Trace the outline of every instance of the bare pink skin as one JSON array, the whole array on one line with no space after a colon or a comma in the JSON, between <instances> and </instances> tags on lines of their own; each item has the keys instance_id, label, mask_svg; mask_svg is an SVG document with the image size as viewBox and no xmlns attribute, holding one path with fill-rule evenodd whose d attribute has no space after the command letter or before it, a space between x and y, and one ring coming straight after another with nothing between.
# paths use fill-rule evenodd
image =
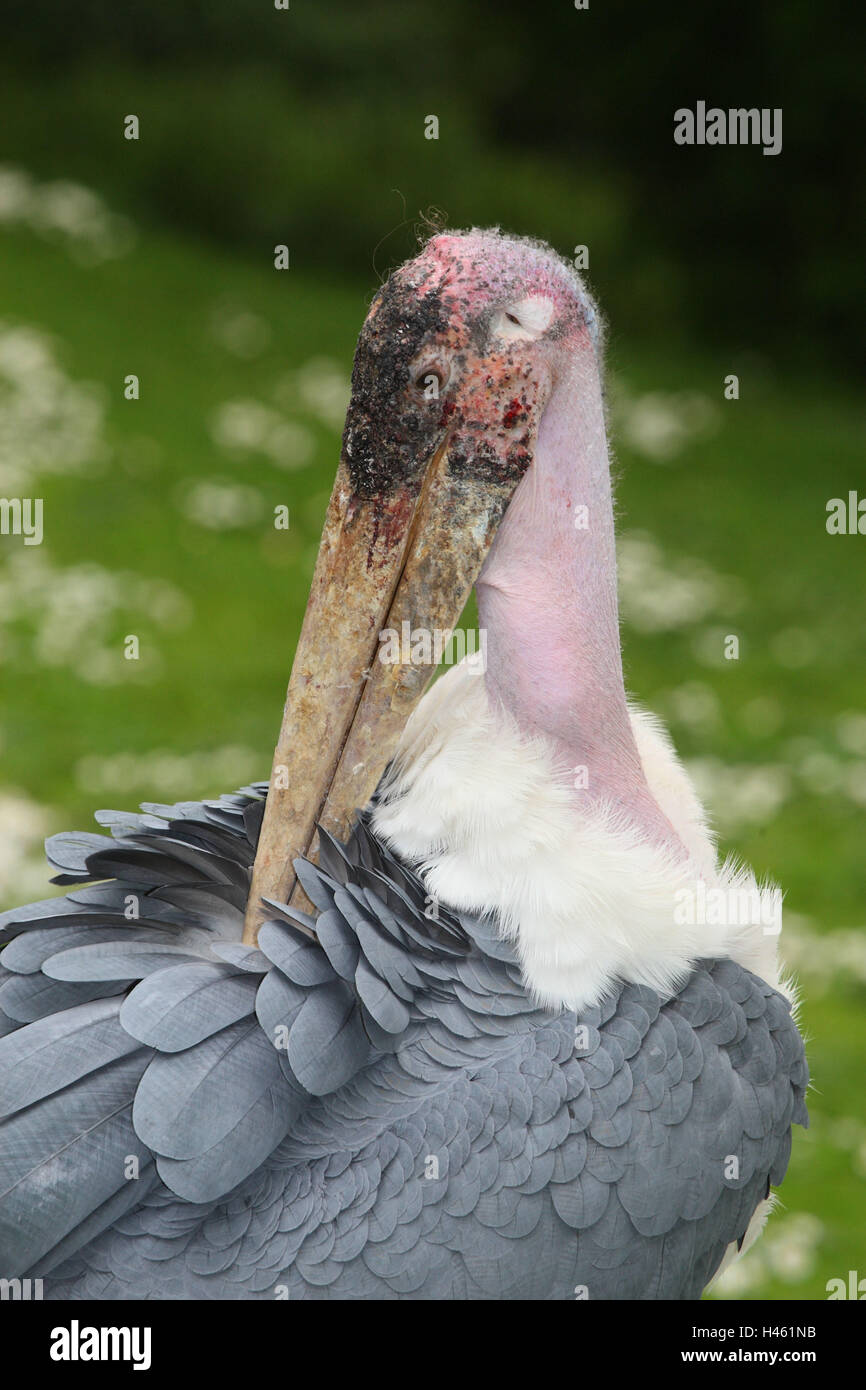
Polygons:
<instances>
[{"instance_id":1,"label":"bare pink skin","mask_svg":"<svg viewBox=\"0 0 866 1390\"><path fill-rule=\"evenodd\" d=\"M519 373L540 413L533 462L510 504L477 584L480 623L487 631L487 688L492 703L506 709L526 736L544 735L553 746L563 775L573 787L577 769L586 768L586 788L572 791L578 807L607 805L635 827L642 837L683 859L686 850L649 790L634 740L626 702L619 635L613 509L594 310L571 271L547 251L487 233L435 237L418 261L436 260L436 280L454 292L454 304L464 321L541 294L553 301L551 325L535 340L508 344L508 372ZM580 507L588 507L588 529L575 529L575 518ZM487 386L493 400L503 400L498 379ZM491 344L498 373L502 362Z\"/></svg>"}]
</instances>

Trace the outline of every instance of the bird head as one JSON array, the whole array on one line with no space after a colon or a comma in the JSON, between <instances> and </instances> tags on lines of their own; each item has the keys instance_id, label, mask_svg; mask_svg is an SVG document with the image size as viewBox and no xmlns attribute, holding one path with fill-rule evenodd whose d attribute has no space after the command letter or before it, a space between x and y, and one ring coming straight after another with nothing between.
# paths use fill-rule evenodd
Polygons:
<instances>
[{"instance_id":1,"label":"bird head","mask_svg":"<svg viewBox=\"0 0 866 1390\"><path fill-rule=\"evenodd\" d=\"M588 295L571 267L542 244L487 231L434 235L419 255L395 272L374 299L360 336L353 371L351 403L346 422L343 456L359 494L387 496L425 465L443 438L448 437L449 469L469 477L519 481L532 462L532 445L539 420L562 365L583 342L591 351L598 347L598 318Z\"/></svg>"},{"instance_id":2,"label":"bird head","mask_svg":"<svg viewBox=\"0 0 866 1390\"><path fill-rule=\"evenodd\" d=\"M475 230L434 235L417 256L394 272L372 301L357 344L341 455L288 692L248 911L248 937L262 894L286 900L293 886L292 857L314 851L316 823L345 839L356 809L366 804L436 666L412 659L382 660L382 632L450 633L461 613L520 481L532 470L539 425L557 382L576 353L598 354L599 334L595 308L573 269L550 249L534 241Z\"/></svg>"}]
</instances>

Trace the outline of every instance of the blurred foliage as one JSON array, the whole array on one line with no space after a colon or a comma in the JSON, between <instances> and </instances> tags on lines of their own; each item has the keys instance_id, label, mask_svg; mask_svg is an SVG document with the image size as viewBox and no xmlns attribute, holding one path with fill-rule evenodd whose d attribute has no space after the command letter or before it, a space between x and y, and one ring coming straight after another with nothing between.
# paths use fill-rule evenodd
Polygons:
<instances>
[{"instance_id":1,"label":"blurred foliage","mask_svg":"<svg viewBox=\"0 0 866 1390\"><path fill-rule=\"evenodd\" d=\"M0 104L0 158L21 159L35 172L93 182L131 211L261 255L277 241L290 244L296 265L370 275L371 249L384 239L375 263L383 268L411 252L417 223L432 210L454 226L501 221L512 230L542 236L568 254L577 243L590 246L591 279L621 330L727 334L812 359L817 349L845 367L860 355L864 172L859 125L863 19L856 7L805 0L734 0L725 7L609 0L579 12L566 2L536 7L508 0L493 5L397 0L351 5L342 0L296 1L284 12L261 0L215 0L176 7L91 0L64 10L17 0L7 4ZM700 100L723 106L783 107L783 153L766 158L757 147L681 148L673 142L673 111ZM137 113L143 130L137 145L122 139L122 116ZM424 140L424 116L439 116L440 140Z\"/></svg>"},{"instance_id":2,"label":"blurred foliage","mask_svg":"<svg viewBox=\"0 0 866 1390\"><path fill-rule=\"evenodd\" d=\"M61 661L35 616L0 620L0 825L8 863L0 852L0 907L45 893L40 837L64 826L88 827L94 807L215 794L266 772L340 442L332 403L297 388L312 363L323 380L346 379L369 285L335 284L296 270L282 274L190 239L150 231L124 256L88 267L23 230L2 234L0 293L3 321L38 326L68 381L102 386L103 446L81 473L38 476L45 503L46 544L26 551L19 537L3 537L0 578L16 572L22 594L41 563L55 566L51 594L66 601L65 622L99 618L99 604L73 581L80 566L96 567L110 592L124 574L166 582L187 601L189 613L175 628L158 626L146 597L111 615L104 636L114 669L94 683L85 639ZM856 714L863 711L863 592L855 537L829 537L824 527L826 497L847 492L860 456L862 407L843 386L776 374L769 359L743 358L741 400L723 402L722 385L731 357L713 346L686 354L662 341L648 345L617 333L610 361L623 553L635 534L653 537L665 573L686 562L721 578L718 610L683 621L656 631L628 618L623 632L627 682L636 697L668 718L682 755L769 777L783 772L792 782L776 811L723 826L722 848L739 852L786 887L786 949L793 950L800 923L809 924L798 958L814 1082L812 1130L797 1133L781 1211L742 1268L752 1271L744 1293L764 1298L823 1297L826 1280L866 1266L866 1139L861 1086L866 968L833 970L821 963L840 931L863 923L863 803L808 771L816 751L842 775L866 767L866 740ZM214 423L227 405L272 409L309 436L312 452L287 471L284 458L220 442ZM704 401L715 427L658 460L622 408L679 401L684 391ZM239 487L260 500L259 510L217 513L218 527L187 508L190 487ZM708 660L705 637L720 622L742 636L739 662ZM861 759L841 751L838 730L853 712ZM123 662L123 640L129 632L141 634L141 663ZM123 378L133 367L141 378L141 400L124 400ZM291 507L290 530L275 533L270 517L280 503ZM0 334L0 369L10 370L9 356ZM711 789L710 809L725 810Z\"/></svg>"}]
</instances>

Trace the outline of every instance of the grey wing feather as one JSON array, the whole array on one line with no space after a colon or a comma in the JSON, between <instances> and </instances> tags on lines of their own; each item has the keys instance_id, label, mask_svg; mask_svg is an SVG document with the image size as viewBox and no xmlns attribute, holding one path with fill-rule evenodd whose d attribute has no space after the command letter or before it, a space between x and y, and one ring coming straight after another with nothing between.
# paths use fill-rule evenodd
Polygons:
<instances>
[{"instance_id":1,"label":"grey wing feather","mask_svg":"<svg viewBox=\"0 0 866 1390\"><path fill-rule=\"evenodd\" d=\"M126 997L120 1011L120 1023L133 1037L166 1053L178 1052L191 1047L250 1014L254 1008L258 980L254 974L216 962L197 961L193 965L182 963L160 971L158 978L146 977Z\"/></svg>"},{"instance_id":2,"label":"grey wing feather","mask_svg":"<svg viewBox=\"0 0 866 1390\"><path fill-rule=\"evenodd\" d=\"M152 1159L135 1134L130 1115L130 1097L149 1060L146 1050L142 1050L95 1068L79 1084L31 1103L4 1124L0 1184L0 1248L3 1254L3 1267L13 1276L29 1270L121 1190L138 1200L143 1192L135 1184ZM141 1167L130 1170L130 1159Z\"/></svg>"},{"instance_id":3,"label":"grey wing feather","mask_svg":"<svg viewBox=\"0 0 866 1390\"><path fill-rule=\"evenodd\" d=\"M121 1027L118 1021L119 1001L114 997L83 1004L36 1022L0 1040L0 1115L9 1115L61 1090L121 1056L140 1049L141 1044Z\"/></svg>"},{"instance_id":4,"label":"grey wing feather","mask_svg":"<svg viewBox=\"0 0 866 1390\"><path fill-rule=\"evenodd\" d=\"M363 816L346 846L320 832L320 865L298 864L300 881L321 914L316 920L275 901L256 950L240 944L243 909L266 788L260 784L216 801L145 807L143 816L101 813L113 836L64 836L52 842L52 861L76 892L0 918L0 939L13 940L0 960L1 1062L11 1147L0 1159L0 1236L13 1242L15 1270L54 1269L58 1288L96 1296L271 1296L284 1283L293 1297L568 1298L584 1283L593 1297L696 1297L788 1161L791 1121L804 1123L807 1076L801 1041L782 997L733 962L700 962L676 998L665 1001L646 987L620 986L579 1020L589 1044L575 1053L575 1016L544 1013L527 998L513 950L490 921L441 909L439 921L427 920L421 878L375 840ZM73 999L72 990L98 993L31 1024L27 1015ZM120 1150L138 1159L141 1186L123 1180ZM49 1171L54 1204L41 1207L35 1193ZM106 1135L99 1157L90 1150L90 1132ZM737 1156L738 1175L726 1176L724 1159ZM108 873L112 882L84 886L91 875ZM140 916L126 921L130 895Z\"/></svg>"}]
</instances>

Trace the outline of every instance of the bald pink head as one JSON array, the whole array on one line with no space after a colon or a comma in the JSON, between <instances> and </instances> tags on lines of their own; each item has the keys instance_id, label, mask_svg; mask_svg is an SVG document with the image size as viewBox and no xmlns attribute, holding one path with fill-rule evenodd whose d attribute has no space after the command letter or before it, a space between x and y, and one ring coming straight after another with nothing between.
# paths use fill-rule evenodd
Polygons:
<instances>
[{"instance_id":1,"label":"bald pink head","mask_svg":"<svg viewBox=\"0 0 866 1390\"><path fill-rule=\"evenodd\" d=\"M456 312L467 319L489 323L495 312L534 296L548 300L553 313L545 326L558 336L584 327L592 334L597 334L597 316L594 305L575 270L547 246L527 238L505 236L497 231L474 229L466 232L444 233L431 237L420 255L403 268L413 276L419 269L451 301Z\"/></svg>"}]
</instances>

